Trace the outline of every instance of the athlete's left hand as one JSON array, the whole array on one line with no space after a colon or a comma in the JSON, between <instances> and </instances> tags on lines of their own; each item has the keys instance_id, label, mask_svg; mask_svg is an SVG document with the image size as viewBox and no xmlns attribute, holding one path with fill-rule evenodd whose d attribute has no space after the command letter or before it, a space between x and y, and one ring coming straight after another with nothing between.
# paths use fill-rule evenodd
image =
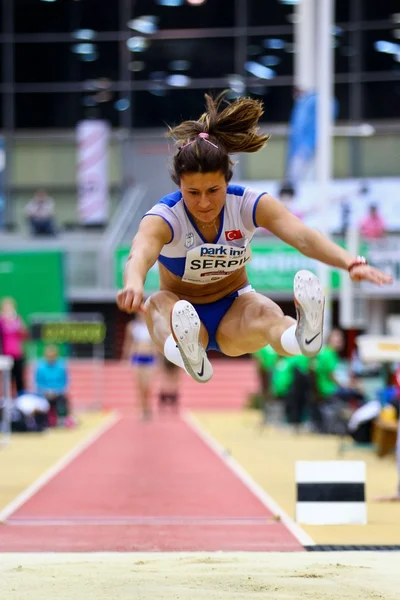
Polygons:
<instances>
[{"instance_id":1,"label":"athlete's left hand","mask_svg":"<svg viewBox=\"0 0 400 600\"><path fill-rule=\"evenodd\" d=\"M385 284L389 284L393 282L392 277L381 271L369 265L358 265L353 267L350 274L350 278L354 281L368 281L377 285L381 286Z\"/></svg>"}]
</instances>

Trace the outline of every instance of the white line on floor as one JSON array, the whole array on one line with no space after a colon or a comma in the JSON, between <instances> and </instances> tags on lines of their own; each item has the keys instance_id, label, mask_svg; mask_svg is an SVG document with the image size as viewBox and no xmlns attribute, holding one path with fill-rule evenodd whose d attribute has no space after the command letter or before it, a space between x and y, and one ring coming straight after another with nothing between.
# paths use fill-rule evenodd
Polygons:
<instances>
[{"instance_id":1,"label":"white line on floor","mask_svg":"<svg viewBox=\"0 0 400 600\"><path fill-rule=\"evenodd\" d=\"M0 523L4 522L11 515L24 504L61 471L107 431L117 423L121 418L117 413L113 412L107 417L105 422L103 422L83 440L75 446L65 455L37 479L4 508L0 512Z\"/></svg>"},{"instance_id":2,"label":"white line on floor","mask_svg":"<svg viewBox=\"0 0 400 600\"><path fill-rule=\"evenodd\" d=\"M181 416L183 420L202 440L231 470L242 482L262 503L274 515L279 517L281 521L299 542L304 546L316 545L314 541L267 493L249 474L235 459L228 455L222 445L206 432L197 419L191 414L187 412L183 412Z\"/></svg>"},{"instance_id":3,"label":"white line on floor","mask_svg":"<svg viewBox=\"0 0 400 600\"><path fill-rule=\"evenodd\" d=\"M93 525L100 526L179 526L187 525L194 526L247 526L267 526L277 524L276 520L272 518L245 518L195 517L99 517L88 517L55 517L37 518L31 517L21 518L17 517L6 520L4 524L8 526L34 526L38 527L45 526L89 526Z\"/></svg>"}]
</instances>

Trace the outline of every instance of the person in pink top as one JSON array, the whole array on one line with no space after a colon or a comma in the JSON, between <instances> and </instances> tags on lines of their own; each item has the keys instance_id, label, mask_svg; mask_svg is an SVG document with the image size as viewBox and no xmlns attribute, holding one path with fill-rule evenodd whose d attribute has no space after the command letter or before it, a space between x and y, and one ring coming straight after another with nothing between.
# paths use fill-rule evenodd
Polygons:
<instances>
[{"instance_id":1,"label":"person in pink top","mask_svg":"<svg viewBox=\"0 0 400 600\"><path fill-rule=\"evenodd\" d=\"M385 224L381 216L379 215L377 205L371 204L369 207L369 211L367 215L361 220L360 227L360 232L362 236L366 239L375 239L383 237L385 230Z\"/></svg>"},{"instance_id":2,"label":"person in pink top","mask_svg":"<svg viewBox=\"0 0 400 600\"><path fill-rule=\"evenodd\" d=\"M28 337L27 330L20 316L17 314L15 302L12 298L4 298L1 305L0 320L0 330L1 352L4 355L10 356L14 359L14 363L12 371L12 378L17 394L21 393L25 390L24 379L24 354L23 341Z\"/></svg>"}]
</instances>

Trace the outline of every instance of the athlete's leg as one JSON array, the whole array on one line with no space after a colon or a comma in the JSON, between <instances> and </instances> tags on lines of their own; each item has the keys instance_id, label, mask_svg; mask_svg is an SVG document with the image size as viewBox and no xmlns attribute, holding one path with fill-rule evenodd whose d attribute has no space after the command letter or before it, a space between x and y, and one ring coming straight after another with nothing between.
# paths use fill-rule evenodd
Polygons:
<instances>
[{"instance_id":1,"label":"athlete's leg","mask_svg":"<svg viewBox=\"0 0 400 600\"><path fill-rule=\"evenodd\" d=\"M150 418L151 414L151 408L150 404L151 394L151 389L153 378L154 370L152 366L146 365L136 365L134 368L135 378L139 399L140 408L144 419Z\"/></svg>"},{"instance_id":2,"label":"athlete's leg","mask_svg":"<svg viewBox=\"0 0 400 600\"><path fill-rule=\"evenodd\" d=\"M215 337L222 352L229 356L238 356L248 353L253 353L270 344L276 352L282 355L290 355L282 348L281 338L284 331L296 323L294 319L285 315L279 306L269 299L257 293L249 292L238 297L221 321Z\"/></svg>"},{"instance_id":3,"label":"athlete's leg","mask_svg":"<svg viewBox=\"0 0 400 600\"><path fill-rule=\"evenodd\" d=\"M150 334L157 348L172 362L178 366L183 367L197 382L206 382L211 378L213 371L205 350L208 344L208 334L193 306L185 300L179 300L177 296L169 292L160 291L150 297L146 303L146 320Z\"/></svg>"},{"instance_id":4,"label":"athlete's leg","mask_svg":"<svg viewBox=\"0 0 400 600\"><path fill-rule=\"evenodd\" d=\"M174 305L180 300L178 296L168 291L159 291L151 295L147 300L145 304L146 314L146 321L150 335L154 343L160 352L164 355L164 348L166 340L171 334L171 315ZM206 330L201 323L200 330L200 341L203 347L207 347L208 341L208 335Z\"/></svg>"},{"instance_id":5,"label":"athlete's leg","mask_svg":"<svg viewBox=\"0 0 400 600\"><path fill-rule=\"evenodd\" d=\"M269 299L259 294L253 292L244 294L238 297L221 321L217 332L216 339L222 352L230 356L238 356L248 353L252 353L269 344L275 351L284 356L302 353L309 356L315 355L321 347L323 322L324 300L318 279L311 273L307 271L301 271L295 276L294 287L295 302L298 316L297 321L283 314L279 306Z\"/></svg>"}]
</instances>

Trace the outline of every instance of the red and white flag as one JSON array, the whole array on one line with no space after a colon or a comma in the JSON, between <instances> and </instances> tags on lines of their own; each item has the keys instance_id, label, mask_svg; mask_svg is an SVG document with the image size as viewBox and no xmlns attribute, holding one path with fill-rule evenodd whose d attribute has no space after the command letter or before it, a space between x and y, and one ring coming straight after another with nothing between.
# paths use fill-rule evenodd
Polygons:
<instances>
[{"instance_id":1,"label":"red and white flag","mask_svg":"<svg viewBox=\"0 0 400 600\"><path fill-rule=\"evenodd\" d=\"M225 237L227 241L231 241L241 239L243 238L243 236L240 230L231 230L229 231L225 231Z\"/></svg>"}]
</instances>

